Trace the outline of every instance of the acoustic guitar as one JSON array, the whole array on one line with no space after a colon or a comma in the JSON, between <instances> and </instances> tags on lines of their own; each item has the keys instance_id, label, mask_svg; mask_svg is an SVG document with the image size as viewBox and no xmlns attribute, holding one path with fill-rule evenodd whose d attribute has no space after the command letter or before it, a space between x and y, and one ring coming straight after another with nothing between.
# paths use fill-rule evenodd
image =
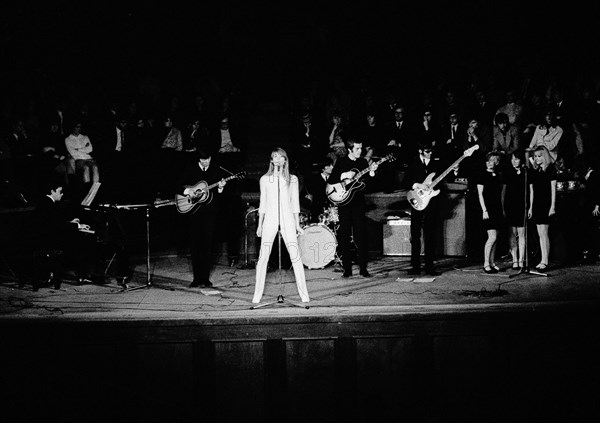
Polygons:
<instances>
[{"instance_id":1,"label":"acoustic guitar","mask_svg":"<svg viewBox=\"0 0 600 423\"><path fill-rule=\"evenodd\" d=\"M190 189L192 193L189 195L185 195L177 194L175 198L175 203L177 211L183 214L194 213L201 205L211 203L213 196L212 189L218 186L220 181L209 185L204 181L200 181L193 186L185 186L184 189ZM246 172L241 172L223 179L226 182L233 179L241 179L246 176Z\"/></svg>"},{"instance_id":2,"label":"acoustic guitar","mask_svg":"<svg viewBox=\"0 0 600 423\"><path fill-rule=\"evenodd\" d=\"M361 171L354 169L347 172L352 172L353 176L349 178L346 178L338 183L326 185L326 194L329 200L336 205L344 205L351 201L355 193L363 189L365 185L364 182L360 181L360 178L370 171L371 165ZM387 161L393 161L397 158L392 154L390 154L376 162L377 166Z\"/></svg>"},{"instance_id":3,"label":"acoustic guitar","mask_svg":"<svg viewBox=\"0 0 600 423\"><path fill-rule=\"evenodd\" d=\"M461 157L460 157L434 180L435 172L428 175L423 183L416 184L415 188L407 193L407 199L412 207L417 210L421 211L425 209L431 199L439 194L440 190L434 190L435 186L446 177L449 172L457 166L464 159L472 155L474 151L478 149L479 145L475 144L475 145L464 151Z\"/></svg>"}]
</instances>

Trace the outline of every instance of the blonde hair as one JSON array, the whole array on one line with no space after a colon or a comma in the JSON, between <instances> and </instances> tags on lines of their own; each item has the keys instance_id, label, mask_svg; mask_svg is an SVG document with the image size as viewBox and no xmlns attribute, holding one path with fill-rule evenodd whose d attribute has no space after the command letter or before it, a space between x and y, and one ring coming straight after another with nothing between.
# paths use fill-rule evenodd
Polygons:
<instances>
[{"instance_id":1,"label":"blonde hair","mask_svg":"<svg viewBox=\"0 0 600 423\"><path fill-rule=\"evenodd\" d=\"M274 155L277 154L281 155L285 160L281 170L281 174L288 185L290 183L289 162L288 156L285 150L279 147L277 147L271 151L270 157L271 157L269 168L266 174L268 176L274 175L275 167L272 160Z\"/></svg>"},{"instance_id":2,"label":"blonde hair","mask_svg":"<svg viewBox=\"0 0 600 423\"><path fill-rule=\"evenodd\" d=\"M548 149L544 145L540 145L535 148L534 153L534 158L536 152L541 152L542 156L544 159L544 161L541 167L544 170L546 170L548 166L552 165L553 161ZM541 166L536 163L535 158L533 162L533 167L537 169Z\"/></svg>"}]
</instances>

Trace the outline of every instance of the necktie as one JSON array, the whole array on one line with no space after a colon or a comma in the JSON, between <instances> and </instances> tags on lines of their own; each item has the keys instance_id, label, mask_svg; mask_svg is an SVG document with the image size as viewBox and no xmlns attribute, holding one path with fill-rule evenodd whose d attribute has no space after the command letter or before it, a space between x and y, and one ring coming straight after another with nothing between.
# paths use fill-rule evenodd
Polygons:
<instances>
[{"instance_id":1,"label":"necktie","mask_svg":"<svg viewBox=\"0 0 600 423\"><path fill-rule=\"evenodd\" d=\"M451 126L451 138L454 139L455 137L455 127L453 126Z\"/></svg>"}]
</instances>

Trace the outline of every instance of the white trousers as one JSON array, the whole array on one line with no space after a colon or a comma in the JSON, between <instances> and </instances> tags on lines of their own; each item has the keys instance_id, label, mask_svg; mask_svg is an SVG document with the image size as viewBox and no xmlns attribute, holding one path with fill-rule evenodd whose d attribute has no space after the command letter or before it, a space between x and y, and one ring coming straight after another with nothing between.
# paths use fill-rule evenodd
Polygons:
<instances>
[{"instance_id":1,"label":"white trousers","mask_svg":"<svg viewBox=\"0 0 600 423\"><path fill-rule=\"evenodd\" d=\"M263 224L263 228L261 240L261 245L258 262L256 266L256 280L254 296L252 302L259 303L263 295L266 276L268 263L273 243L277 234L277 225L270 224L266 220ZM295 276L297 288L299 294L302 302L310 302L307 289L303 264L300 255L295 227L286 227L283 224L281 235L289 254L292 264Z\"/></svg>"}]
</instances>

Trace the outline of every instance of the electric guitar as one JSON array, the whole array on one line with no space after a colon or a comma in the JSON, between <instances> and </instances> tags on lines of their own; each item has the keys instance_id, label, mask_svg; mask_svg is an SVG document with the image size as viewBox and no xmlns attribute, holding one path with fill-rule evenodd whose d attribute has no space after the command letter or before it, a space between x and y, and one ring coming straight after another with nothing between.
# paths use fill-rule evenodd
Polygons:
<instances>
[{"instance_id":1,"label":"electric guitar","mask_svg":"<svg viewBox=\"0 0 600 423\"><path fill-rule=\"evenodd\" d=\"M434 190L435 186L446 177L448 173L458 165L463 159L472 155L474 151L478 149L479 145L475 144L475 145L464 151L461 157L460 157L434 180L435 172L428 175L423 183L419 184L414 184L417 186L407 193L407 199L412 207L417 210L421 211L425 209L429 203L430 199L438 195L441 190Z\"/></svg>"},{"instance_id":2,"label":"electric guitar","mask_svg":"<svg viewBox=\"0 0 600 423\"><path fill-rule=\"evenodd\" d=\"M336 205L344 205L351 201L355 192L363 189L365 185L364 182L360 181L360 178L370 171L371 165L361 171L354 169L347 172L353 172L353 176L349 178L346 178L338 183L332 184L326 184L326 194L329 200ZM393 161L397 158L392 154L390 154L376 162L377 166L387 161Z\"/></svg>"},{"instance_id":3,"label":"electric guitar","mask_svg":"<svg viewBox=\"0 0 600 423\"><path fill-rule=\"evenodd\" d=\"M184 189L190 189L193 193L189 195L184 195L176 194L175 203L177 211L182 214L193 213L198 209L200 205L211 203L213 196L212 189L218 185L220 181L209 185L204 181L200 181L196 184L191 186L185 186ZM246 176L246 172L243 171L222 180L226 182L233 179L241 179Z\"/></svg>"}]
</instances>

